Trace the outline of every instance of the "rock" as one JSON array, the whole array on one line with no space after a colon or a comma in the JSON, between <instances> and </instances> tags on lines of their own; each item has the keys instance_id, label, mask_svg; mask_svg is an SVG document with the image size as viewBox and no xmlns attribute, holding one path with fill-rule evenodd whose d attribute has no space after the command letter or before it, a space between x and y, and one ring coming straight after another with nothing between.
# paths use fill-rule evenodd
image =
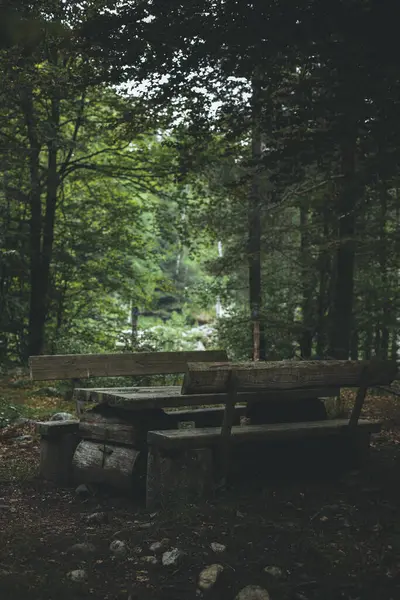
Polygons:
<instances>
[{"instance_id":1,"label":"rock","mask_svg":"<svg viewBox=\"0 0 400 600\"><path fill-rule=\"evenodd\" d=\"M212 542L211 545L210 544L212 550L216 553L220 553L225 552L226 548L226 546L222 544L216 542Z\"/></svg>"},{"instance_id":2,"label":"rock","mask_svg":"<svg viewBox=\"0 0 400 600\"><path fill-rule=\"evenodd\" d=\"M96 512L87 516L86 519L87 523L91 525L94 524L101 524L108 523L108 514L105 512Z\"/></svg>"},{"instance_id":3,"label":"rock","mask_svg":"<svg viewBox=\"0 0 400 600\"><path fill-rule=\"evenodd\" d=\"M249 585L241 590L237 596L236 595L236 600L270 600L270 596L266 590L258 586Z\"/></svg>"},{"instance_id":4,"label":"rock","mask_svg":"<svg viewBox=\"0 0 400 600\"><path fill-rule=\"evenodd\" d=\"M156 552L154 553L160 552L166 547L169 542L169 540L165 538L163 540L152 543L149 548L151 550L149 551Z\"/></svg>"},{"instance_id":5,"label":"rock","mask_svg":"<svg viewBox=\"0 0 400 600\"><path fill-rule=\"evenodd\" d=\"M70 547L68 550L69 553L84 554L89 554L94 553L96 549L94 545L90 543L77 543Z\"/></svg>"},{"instance_id":6,"label":"rock","mask_svg":"<svg viewBox=\"0 0 400 600\"><path fill-rule=\"evenodd\" d=\"M148 529L152 527L152 523L148 522L144 522L140 523L141 522L135 522L135 524L138 528L142 530L144 529Z\"/></svg>"},{"instance_id":7,"label":"rock","mask_svg":"<svg viewBox=\"0 0 400 600\"><path fill-rule=\"evenodd\" d=\"M63 395L62 394L57 388L49 386L47 386L39 389L34 392L37 395L47 396L54 397L60 397Z\"/></svg>"},{"instance_id":8,"label":"rock","mask_svg":"<svg viewBox=\"0 0 400 600\"><path fill-rule=\"evenodd\" d=\"M139 559L143 562L145 562L151 564L157 564L158 562L157 558L154 556L144 556Z\"/></svg>"},{"instance_id":9,"label":"rock","mask_svg":"<svg viewBox=\"0 0 400 600\"><path fill-rule=\"evenodd\" d=\"M77 569L79 570L74 570L68 573L68 577L73 581L78 583L81 582L85 581L87 577L86 571L82 569Z\"/></svg>"},{"instance_id":10,"label":"rock","mask_svg":"<svg viewBox=\"0 0 400 600\"><path fill-rule=\"evenodd\" d=\"M137 546L133 549L132 553L137 555L142 554L143 551L141 547Z\"/></svg>"},{"instance_id":11,"label":"rock","mask_svg":"<svg viewBox=\"0 0 400 600\"><path fill-rule=\"evenodd\" d=\"M85 484L81 484L76 488L75 493L78 495L83 496L90 495L90 491L87 485Z\"/></svg>"},{"instance_id":12,"label":"rock","mask_svg":"<svg viewBox=\"0 0 400 600\"><path fill-rule=\"evenodd\" d=\"M223 565L217 564L212 564L201 571L199 575L198 584L198 588L203 591L207 591L214 586L220 574L224 569Z\"/></svg>"},{"instance_id":13,"label":"rock","mask_svg":"<svg viewBox=\"0 0 400 600\"><path fill-rule=\"evenodd\" d=\"M27 418L22 417L18 417L14 422L13 420L13 425L17 426L26 425L32 425L36 424L37 421Z\"/></svg>"},{"instance_id":14,"label":"rock","mask_svg":"<svg viewBox=\"0 0 400 600\"><path fill-rule=\"evenodd\" d=\"M127 553L127 548L125 542L121 540L114 540L110 545L110 550L115 556L122 557L126 555Z\"/></svg>"},{"instance_id":15,"label":"rock","mask_svg":"<svg viewBox=\"0 0 400 600\"><path fill-rule=\"evenodd\" d=\"M182 552L177 548L172 549L172 550L165 552L164 553L162 557L162 562L163 566L175 566L178 564L179 558L182 556Z\"/></svg>"},{"instance_id":16,"label":"rock","mask_svg":"<svg viewBox=\"0 0 400 600\"><path fill-rule=\"evenodd\" d=\"M273 577L280 578L278 577L282 577L283 573L281 569L279 567L275 566L268 566L264 568L264 572L265 572Z\"/></svg>"},{"instance_id":17,"label":"rock","mask_svg":"<svg viewBox=\"0 0 400 600\"><path fill-rule=\"evenodd\" d=\"M55 414L50 418L50 421L61 421L76 420L76 417L70 413L64 412L60 412Z\"/></svg>"},{"instance_id":18,"label":"rock","mask_svg":"<svg viewBox=\"0 0 400 600\"><path fill-rule=\"evenodd\" d=\"M14 438L12 439L16 442L21 443L28 443L33 441L33 436L29 435L21 435Z\"/></svg>"}]
</instances>

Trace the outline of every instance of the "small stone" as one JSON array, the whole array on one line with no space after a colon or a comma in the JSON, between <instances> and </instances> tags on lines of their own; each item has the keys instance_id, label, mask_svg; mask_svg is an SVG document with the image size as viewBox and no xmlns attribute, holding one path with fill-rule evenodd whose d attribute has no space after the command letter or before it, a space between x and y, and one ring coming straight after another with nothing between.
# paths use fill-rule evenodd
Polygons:
<instances>
[{"instance_id":1,"label":"small stone","mask_svg":"<svg viewBox=\"0 0 400 600\"><path fill-rule=\"evenodd\" d=\"M225 552L226 548L226 546L217 542L212 542L211 545L210 544L212 550L216 553L220 553Z\"/></svg>"},{"instance_id":2,"label":"small stone","mask_svg":"<svg viewBox=\"0 0 400 600\"><path fill-rule=\"evenodd\" d=\"M164 553L162 557L162 562L163 566L175 566L177 565L179 560L182 555L182 552L177 548L175 548L171 550Z\"/></svg>"},{"instance_id":3,"label":"small stone","mask_svg":"<svg viewBox=\"0 0 400 600\"><path fill-rule=\"evenodd\" d=\"M103 524L108 522L108 514L105 512L96 512L91 514L86 517L87 523L91 525L94 524Z\"/></svg>"},{"instance_id":4,"label":"small stone","mask_svg":"<svg viewBox=\"0 0 400 600\"><path fill-rule=\"evenodd\" d=\"M149 548L150 550L151 551L156 553L161 551L166 547L169 542L169 540L165 538L163 540L152 543Z\"/></svg>"},{"instance_id":5,"label":"small stone","mask_svg":"<svg viewBox=\"0 0 400 600\"><path fill-rule=\"evenodd\" d=\"M148 529L152 527L152 523L148 522L143 522L145 523L136 523L136 524L138 528L143 530L144 529Z\"/></svg>"},{"instance_id":6,"label":"small stone","mask_svg":"<svg viewBox=\"0 0 400 600\"><path fill-rule=\"evenodd\" d=\"M127 553L127 548L125 543L121 540L114 540L110 545L110 550L115 556L122 557L126 555Z\"/></svg>"},{"instance_id":7,"label":"small stone","mask_svg":"<svg viewBox=\"0 0 400 600\"><path fill-rule=\"evenodd\" d=\"M61 421L76 420L76 417L70 413L66 412L59 412L55 414L50 418L50 421Z\"/></svg>"},{"instance_id":8,"label":"small stone","mask_svg":"<svg viewBox=\"0 0 400 600\"><path fill-rule=\"evenodd\" d=\"M87 485L85 484L81 484L76 488L75 493L78 495L83 496L90 495L90 491Z\"/></svg>"},{"instance_id":9,"label":"small stone","mask_svg":"<svg viewBox=\"0 0 400 600\"><path fill-rule=\"evenodd\" d=\"M258 586L249 585L241 590L237 596L236 595L236 600L270 600L270 596L266 590Z\"/></svg>"},{"instance_id":10,"label":"small stone","mask_svg":"<svg viewBox=\"0 0 400 600\"><path fill-rule=\"evenodd\" d=\"M72 553L83 554L89 554L94 553L96 549L94 545L90 543L78 543L71 546L68 550L68 552Z\"/></svg>"},{"instance_id":11,"label":"small stone","mask_svg":"<svg viewBox=\"0 0 400 600\"><path fill-rule=\"evenodd\" d=\"M79 582L83 582L86 580L87 576L86 571L82 569L77 569L79 570L74 570L68 573L68 577L73 581L79 583Z\"/></svg>"},{"instance_id":12,"label":"small stone","mask_svg":"<svg viewBox=\"0 0 400 600\"><path fill-rule=\"evenodd\" d=\"M154 556L144 556L139 559L143 562L145 562L151 564L157 564L158 561L156 557Z\"/></svg>"},{"instance_id":13,"label":"small stone","mask_svg":"<svg viewBox=\"0 0 400 600\"><path fill-rule=\"evenodd\" d=\"M12 439L16 442L21 443L25 443L32 442L33 440L33 436L29 435L21 435L14 438Z\"/></svg>"},{"instance_id":14,"label":"small stone","mask_svg":"<svg viewBox=\"0 0 400 600\"><path fill-rule=\"evenodd\" d=\"M280 578L278 577L282 577L283 573L281 569L279 567L275 566L268 566L264 568L264 572L265 572L273 577Z\"/></svg>"},{"instance_id":15,"label":"small stone","mask_svg":"<svg viewBox=\"0 0 400 600\"><path fill-rule=\"evenodd\" d=\"M133 549L133 553L139 555L140 553L141 555L143 551L141 547L137 546Z\"/></svg>"},{"instance_id":16,"label":"small stone","mask_svg":"<svg viewBox=\"0 0 400 600\"><path fill-rule=\"evenodd\" d=\"M215 584L220 574L224 569L223 565L217 564L212 564L201 571L199 575L198 584L198 588L203 591L206 591L212 588Z\"/></svg>"}]
</instances>

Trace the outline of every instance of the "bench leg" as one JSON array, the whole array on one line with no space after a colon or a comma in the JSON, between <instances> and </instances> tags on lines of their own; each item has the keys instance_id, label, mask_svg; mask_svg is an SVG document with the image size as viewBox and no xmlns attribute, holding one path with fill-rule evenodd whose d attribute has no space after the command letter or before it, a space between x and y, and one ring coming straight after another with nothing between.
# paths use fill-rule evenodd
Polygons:
<instances>
[{"instance_id":1,"label":"bench leg","mask_svg":"<svg viewBox=\"0 0 400 600\"><path fill-rule=\"evenodd\" d=\"M71 482L72 472L72 461L75 450L79 442L78 434L68 433L59 437L47 436L41 436L40 457L40 476L47 480L53 481L62 484L66 485Z\"/></svg>"},{"instance_id":2,"label":"bench leg","mask_svg":"<svg viewBox=\"0 0 400 600\"><path fill-rule=\"evenodd\" d=\"M146 508L168 507L172 505L184 505L190 502L195 502L203 498L212 487L213 479L213 462L211 449L188 450L183 452L166 452L151 445L148 450L146 497Z\"/></svg>"}]
</instances>

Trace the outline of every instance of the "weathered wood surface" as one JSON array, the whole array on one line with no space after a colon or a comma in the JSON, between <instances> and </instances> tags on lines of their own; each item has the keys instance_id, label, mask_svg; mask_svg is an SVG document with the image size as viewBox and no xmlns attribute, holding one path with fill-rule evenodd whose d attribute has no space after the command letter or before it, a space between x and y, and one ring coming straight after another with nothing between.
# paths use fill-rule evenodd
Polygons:
<instances>
[{"instance_id":1,"label":"weathered wood surface","mask_svg":"<svg viewBox=\"0 0 400 600\"><path fill-rule=\"evenodd\" d=\"M243 363L234 364L230 363L189 363L182 388L182 394L222 393L227 390L229 372L233 369L239 391L282 390L309 389L332 386L339 387L357 387L362 383L364 370L368 368L368 386L391 384L397 373L397 367L395 363L387 361L331 361L286 361Z\"/></svg>"},{"instance_id":2,"label":"weathered wood surface","mask_svg":"<svg viewBox=\"0 0 400 600\"><path fill-rule=\"evenodd\" d=\"M78 434L64 429L63 435L59 436L42 436L40 443L40 466L39 471L42 478L62 484L70 484L72 476L72 461L75 450L79 442Z\"/></svg>"},{"instance_id":3,"label":"weathered wood surface","mask_svg":"<svg viewBox=\"0 0 400 600\"><path fill-rule=\"evenodd\" d=\"M115 407L125 411L162 408L168 409L178 407L217 405L225 405L228 395L223 393L182 394L180 386L153 386L155 387L115 388L80 388L75 390L75 397L93 403L103 403L111 407ZM245 403L256 400L263 402L278 402L288 400L300 400L310 397L331 397L339 394L340 388L318 388L310 390L285 390L246 392L238 393L237 398L238 403Z\"/></svg>"},{"instance_id":4,"label":"weathered wood surface","mask_svg":"<svg viewBox=\"0 0 400 600\"><path fill-rule=\"evenodd\" d=\"M133 472L135 465L140 453L136 450L129 448L107 444L102 444L84 440L78 444L72 462L72 467L74 479L77 483L81 482L86 483L100 483L105 484L122 489L131 490L133 483Z\"/></svg>"},{"instance_id":5,"label":"weathered wood surface","mask_svg":"<svg viewBox=\"0 0 400 600\"><path fill-rule=\"evenodd\" d=\"M199 361L209 362L227 361L226 352L221 350L213 351L162 352L152 353L134 353L87 355L69 355L31 356L29 360L31 379L38 380L86 379L92 377L128 376L162 374L177 374L185 372L187 363Z\"/></svg>"},{"instance_id":6,"label":"weathered wood surface","mask_svg":"<svg viewBox=\"0 0 400 600\"><path fill-rule=\"evenodd\" d=\"M231 433L231 442L236 444L252 441L268 441L332 435L340 435L349 430L348 419L335 419L322 421L294 423L284 423L260 425L252 425L233 427ZM149 431L147 438L148 444L167 449L182 448L199 448L213 446L221 442L221 428L205 428L201 429L154 431ZM379 432L381 425L378 421L360 420L357 427L372 432Z\"/></svg>"},{"instance_id":7,"label":"weathered wood surface","mask_svg":"<svg viewBox=\"0 0 400 600\"><path fill-rule=\"evenodd\" d=\"M204 497L211 491L213 483L213 462L211 449L195 449L180 453L176 456L168 456L158 448L150 447L148 453L146 491L146 509L152 509L163 507L179 506L182 508L190 503L197 502Z\"/></svg>"},{"instance_id":8,"label":"weathered wood surface","mask_svg":"<svg viewBox=\"0 0 400 600\"><path fill-rule=\"evenodd\" d=\"M36 423L36 432L43 437L55 437L53 438L61 437L67 434L78 433L79 427L79 420L68 420L66 421L52 421L40 422Z\"/></svg>"},{"instance_id":9,"label":"weathered wood surface","mask_svg":"<svg viewBox=\"0 0 400 600\"><path fill-rule=\"evenodd\" d=\"M133 447L138 440L138 433L134 426L118 424L81 422L79 426L79 434L82 439L98 441L104 441L108 443L117 443Z\"/></svg>"}]
</instances>

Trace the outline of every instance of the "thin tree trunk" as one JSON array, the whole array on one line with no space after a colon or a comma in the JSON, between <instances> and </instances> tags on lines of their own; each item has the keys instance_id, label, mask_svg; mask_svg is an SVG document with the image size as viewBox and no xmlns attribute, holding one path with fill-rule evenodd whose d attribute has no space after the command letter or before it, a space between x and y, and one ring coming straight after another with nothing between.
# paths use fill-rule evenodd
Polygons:
<instances>
[{"instance_id":1,"label":"thin tree trunk","mask_svg":"<svg viewBox=\"0 0 400 600\"><path fill-rule=\"evenodd\" d=\"M132 348L133 350L136 346L137 341L138 325L138 321L139 311L138 307L135 306L133 301L132 300L131 311L131 340Z\"/></svg>"},{"instance_id":2,"label":"thin tree trunk","mask_svg":"<svg viewBox=\"0 0 400 600\"><path fill-rule=\"evenodd\" d=\"M365 328L365 333L363 349L363 357L365 360L369 360L372 354L373 334L373 322L371 313L372 309L372 305L371 300L367 296L365 308L366 313L369 317Z\"/></svg>"},{"instance_id":3,"label":"thin tree trunk","mask_svg":"<svg viewBox=\"0 0 400 600\"><path fill-rule=\"evenodd\" d=\"M355 165L355 143L353 139L343 144L341 152L342 158L342 185L338 200L339 238L339 244L336 257L336 279L333 300L331 329L330 334L330 356L339 359L348 359L350 352L350 341L353 324L353 301L354 279L355 253L354 239L357 192Z\"/></svg>"},{"instance_id":4,"label":"thin tree trunk","mask_svg":"<svg viewBox=\"0 0 400 600\"><path fill-rule=\"evenodd\" d=\"M318 263L319 269L319 283L317 307L317 323L316 334L317 332L316 348L317 356L322 357L326 355L328 341L327 322L327 313L329 306L329 278L331 274L331 259L329 251L326 246L330 234L329 225L329 215L327 203L324 201L323 212L323 232L322 247L319 251Z\"/></svg>"},{"instance_id":5,"label":"thin tree trunk","mask_svg":"<svg viewBox=\"0 0 400 600\"><path fill-rule=\"evenodd\" d=\"M248 209L248 261L249 283L249 300L252 324L252 348L253 360L265 359L266 354L264 328L262 321L261 256L261 238L262 234L261 217L261 196L259 172L261 167L262 151L262 140L261 125L262 107L260 95L261 82L253 78L252 87L252 142L251 146L253 170L253 178L249 196Z\"/></svg>"},{"instance_id":6,"label":"thin tree trunk","mask_svg":"<svg viewBox=\"0 0 400 600\"><path fill-rule=\"evenodd\" d=\"M310 267L310 256L311 252L309 230L309 220L307 207L302 204L300 208L301 249L300 247L301 261L302 309L302 332L300 340L300 348L302 358L310 358L312 350L313 333L315 329L314 312L314 279Z\"/></svg>"},{"instance_id":7,"label":"thin tree trunk","mask_svg":"<svg viewBox=\"0 0 400 600\"><path fill-rule=\"evenodd\" d=\"M358 331L357 329L353 329L351 340L350 355L352 360L358 360L359 356L359 336Z\"/></svg>"},{"instance_id":8,"label":"thin tree trunk","mask_svg":"<svg viewBox=\"0 0 400 600\"><path fill-rule=\"evenodd\" d=\"M392 319L391 315L392 309L390 298L390 289L388 273L386 225L387 217L387 192L386 185L382 183L380 197L380 206L381 210L380 219L380 251L379 256L380 268L382 279L382 291L383 295L382 302L381 332L380 341L380 355L382 359L387 359L389 351L389 328L392 323Z\"/></svg>"}]
</instances>

